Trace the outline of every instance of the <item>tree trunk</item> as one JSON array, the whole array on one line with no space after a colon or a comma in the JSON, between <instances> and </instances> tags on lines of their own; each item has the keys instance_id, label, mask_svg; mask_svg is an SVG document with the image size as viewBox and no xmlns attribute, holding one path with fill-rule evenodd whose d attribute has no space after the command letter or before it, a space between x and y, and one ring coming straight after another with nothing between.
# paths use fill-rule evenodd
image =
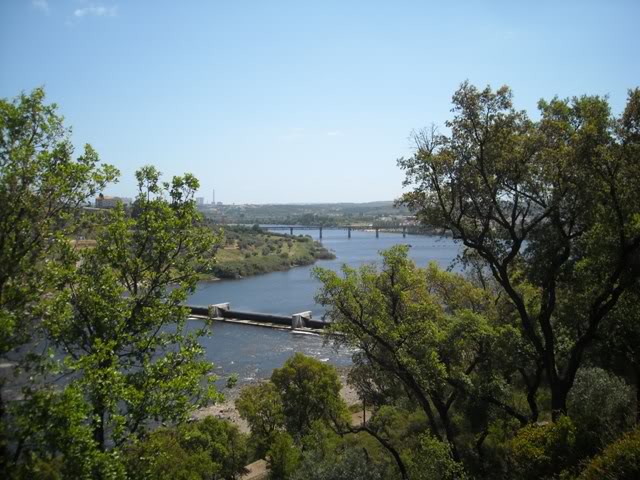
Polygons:
<instances>
[{"instance_id":1,"label":"tree trunk","mask_svg":"<svg viewBox=\"0 0 640 480\"><path fill-rule=\"evenodd\" d=\"M636 424L640 424L640 366L636 366L635 370L636 376Z\"/></svg>"},{"instance_id":2,"label":"tree trunk","mask_svg":"<svg viewBox=\"0 0 640 480\"><path fill-rule=\"evenodd\" d=\"M570 389L565 382L558 379L555 383L550 385L551 389L551 397L552 419L555 422L562 416L567 414L567 397Z\"/></svg>"},{"instance_id":3,"label":"tree trunk","mask_svg":"<svg viewBox=\"0 0 640 480\"><path fill-rule=\"evenodd\" d=\"M4 386L4 382L0 382L0 423L1 421L0 430L0 473L7 474L9 466L9 458L8 441L4 426L6 420L5 415L6 417L5 405L4 400L2 396L2 387Z\"/></svg>"}]
</instances>

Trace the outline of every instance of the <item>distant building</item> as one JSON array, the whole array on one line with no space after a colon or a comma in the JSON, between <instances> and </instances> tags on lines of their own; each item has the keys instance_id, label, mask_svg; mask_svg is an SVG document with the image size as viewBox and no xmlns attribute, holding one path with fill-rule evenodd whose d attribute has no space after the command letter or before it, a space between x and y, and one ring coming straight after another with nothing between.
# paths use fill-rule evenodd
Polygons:
<instances>
[{"instance_id":1,"label":"distant building","mask_svg":"<svg viewBox=\"0 0 640 480\"><path fill-rule=\"evenodd\" d=\"M196 204L199 208L200 207L204 205L204 197L196 197Z\"/></svg>"},{"instance_id":2,"label":"distant building","mask_svg":"<svg viewBox=\"0 0 640 480\"><path fill-rule=\"evenodd\" d=\"M108 196L101 194L95 199L95 204L96 208L115 208L119 201L125 205L131 204L131 199L126 197Z\"/></svg>"},{"instance_id":3,"label":"distant building","mask_svg":"<svg viewBox=\"0 0 640 480\"><path fill-rule=\"evenodd\" d=\"M212 205L215 205L216 204L215 197L215 189L212 189Z\"/></svg>"}]
</instances>

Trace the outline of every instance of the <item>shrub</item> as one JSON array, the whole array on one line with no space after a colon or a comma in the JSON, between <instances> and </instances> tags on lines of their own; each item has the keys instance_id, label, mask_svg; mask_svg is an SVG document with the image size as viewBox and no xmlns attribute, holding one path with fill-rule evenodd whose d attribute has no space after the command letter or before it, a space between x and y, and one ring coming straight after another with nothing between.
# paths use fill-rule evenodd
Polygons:
<instances>
[{"instance_id":1,"label":"shrub","mask_svg":"<svg viewBox=\"0 0 640 480\"><path fill-rule=\"evenodd\" d=\"M617 438L624 432L632 428L634 420L634 406L632 390L622 379L599 368L586 368L579 370L573 387L569 395L569 415L575 424L577 429L578 448L586 455L592 455Z\"/></svg>"},{"instance_id":2,"label":"shrub","mask_svg":"<svg viewBox=\"0 0 640 480\"><path fill-rule=\"evenodd\" d=\"M514 471L518 474L517 478L536 479L552 477L575 463L574 452L576 437L576 428L569 417L563 416L555 423L550 423L543 425L530 425L520 430L510 443L510 460Z\"/></svg>"},{"instance_id":3,"label":"shrub","mask_svg":"<svg viewBox=\"0 0 640 480\"><path fill-rule=\"evenodd\" d=\"M425 434L420 437L419 447L415 452L411 452L411 458L408 462L411 479L420 480L440 479L441 480L461 480L467 478L463 466L452 458L450 446L446 443L438 440L430 435Z\"/></svg>"},{"instance_id":4,"label":"shrub","mask_svg":"<svg viewBox=\"0 0 640 480\"><path fill-rule=\"evenodd\" d=\"M271 447L267 454L267 460L270 472L270 478L276 480L288 480L298 467L300 460L300 452L294 444L292 437L285 432L278 432L273 437Z\"/></svg>"},{"instance_id":5,"label":"shrub","mask_svg":"<svg viewBox=\"0 0 640 480\"><path fill-rule=\"evenodd\" d=\"M627 434L617 441L606 447L602 453L593 458L579 477L579 480L634 480L640 478L640 429L636 428L636 430Z\"/></svg>"},{"instance_id":6,"label":"shrub","mask_svg":"<svg viewBox=\"0 0 640 480\"><path fill-rule=\"evenodd\" d=\"M244 470L248 457L246 436L240 433L237 427L229 422L212 417L208 417L203 420L177 428L161 428L151 433L146 439L130 447L126 453L128 476L133 479L166 479L203 480L213 478L233 478Z\"/></svg>"}]
</instances>

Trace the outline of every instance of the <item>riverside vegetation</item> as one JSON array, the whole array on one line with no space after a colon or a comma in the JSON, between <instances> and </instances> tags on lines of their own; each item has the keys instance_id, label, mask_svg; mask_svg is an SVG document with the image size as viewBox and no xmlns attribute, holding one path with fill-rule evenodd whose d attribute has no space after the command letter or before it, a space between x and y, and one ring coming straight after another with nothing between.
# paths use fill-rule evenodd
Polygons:
<instances>
[{"instance_id":1,"label":"riverside vegetation","mask_svg":"<svg viewBox=\"0 0 640 480\"><path fill-rule=\"evenodd\" d=\"M463 274L442 270L434 264L418 268L409 258L407 245L383 251L381 264L334 271L314 269L321 286L317 298L333 321L326 338L336 345L355 349L348 379L364 404L348 406L340 397L340 378L331 366L296 353L266 382L243 389L235 403L251 432L214 417L191 422L193 411L222 398L213 386L213 366L204 360L198 338L208 331L185 329L187 311L181 306L202 275L210 272L224 242L196 211L193 195L199 183L189 174L164 182L152 166L137 172L139 194L130 215L121 208L89 218L79 206L117 177L114 167L101 166L90 146L74 161L69 133L40 89L0 104L0 353L3 363L0 444L0 470L4 478L197 479L238 478L247 462L264 457L273 479L636 479L640 474L640 173L640 89L631 90L624 113L613 117L606 99L588 96L539 102L540 120L514 109L509 88L479 90L465 82L453 96L453 116L444 135L433 128L417 134L415 155L399 161L410 190L401 200L425 226L446 231L462 243ZM242 256L267 246L265 256L287 253L305 240L270 236L245 247ZM76 250L69 240L88 224L97 232L94 248ZM226 241L236 248L245 236L233 233ZM353 414L366 405L367 422Z\"/></svg>"},{"instance_id":2,"label":"riverside vegetation","mask_svg":"<svg viewBox=\"0 0 640 480\"><path fill-rule=\"evenodd\" d=\"M313 264L317 259L334 259L335 255L326 249L318 242L307 236L294 236L267 232L255 225L254 227L228 226L224 227L224 247L219 249L216 254L216 261L207 272L203 279L208 279L212 277L224 279L239 278L276 271L286 270L296 266Z\"/></svg>"}]
</instances>

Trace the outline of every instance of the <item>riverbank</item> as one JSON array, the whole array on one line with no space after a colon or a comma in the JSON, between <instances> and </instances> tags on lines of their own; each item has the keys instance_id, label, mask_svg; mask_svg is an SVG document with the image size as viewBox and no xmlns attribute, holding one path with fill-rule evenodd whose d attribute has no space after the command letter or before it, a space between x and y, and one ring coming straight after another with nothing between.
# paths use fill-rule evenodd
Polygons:
<instances>
[{"instance_id":1,"label":"riverbank","mask_svg":"<svg viewBox=\"0 0 640 480\"><path fill-rule=\"evenodd\" d=\"M321 259L335 259L335 255L324 247L318 242L307 236L296 236L270 233L258 228L240 227L225 227L225 246L216 252L216 264L207 272L203 273L201 280L208 281L223 279L238 279L278 271L284 271L299 266L310 265Z\"/></svg>"}]
</instances>

